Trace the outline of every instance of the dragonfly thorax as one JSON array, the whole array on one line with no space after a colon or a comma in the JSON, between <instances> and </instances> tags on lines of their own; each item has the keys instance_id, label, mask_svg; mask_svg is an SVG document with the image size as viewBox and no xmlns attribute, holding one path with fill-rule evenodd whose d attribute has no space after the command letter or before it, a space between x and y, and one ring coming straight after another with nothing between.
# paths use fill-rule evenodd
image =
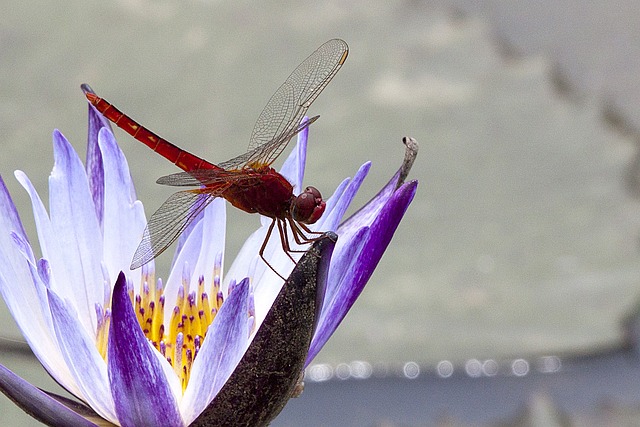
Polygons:
<instances>
[{"instance_id":1,"label":"dragonfly thorax","mask_svg":"<svg viewBox=\"0 0 640 427\"><path fill-rule=\"evenodd\" d=\"M291 203L293 198L293 186L281 175L270 167L259 171L247 172L245 169L243 178L239 178L221 195L235 207L249 213L256 213L273 218L279 218L283 219L288 216Z\"/></svg>"}]
</instances>

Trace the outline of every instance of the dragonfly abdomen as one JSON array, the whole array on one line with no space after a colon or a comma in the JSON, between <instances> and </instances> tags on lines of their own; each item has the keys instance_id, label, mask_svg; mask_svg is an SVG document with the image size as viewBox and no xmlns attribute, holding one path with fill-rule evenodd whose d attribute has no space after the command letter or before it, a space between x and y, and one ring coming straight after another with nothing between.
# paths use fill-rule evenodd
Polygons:
<instances>
[{"instance_id":1,"label":"dragonfly abdomen","mask_svg":"<svg viewBox=\"0 0 640 427\"><path fill-rule=\"evenodd\" d=\"M83 85L82 87L89 102L105 117L130 135L173 163L184 171L190 171L200 169L214 169L218 167L180 148L163 138L149 130L132 119L106 100L93 93L87 85Z\"/></svg>"}]
</instances>

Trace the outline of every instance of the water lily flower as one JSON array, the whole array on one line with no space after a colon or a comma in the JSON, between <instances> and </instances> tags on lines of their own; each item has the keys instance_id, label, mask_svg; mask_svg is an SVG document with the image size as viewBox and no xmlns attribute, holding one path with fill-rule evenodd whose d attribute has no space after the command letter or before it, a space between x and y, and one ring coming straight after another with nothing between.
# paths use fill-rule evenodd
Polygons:
<instances>
[{"instance_id":1,"label":"water lily flower","mask_svg":"<svg viewBox=\"0 0 640 427\"><path fill-rule=\"evenodd\" d=\"M344 222L343 216L371 166L368 162L350 179L345 180L328 200L326 210L314 229L328 232L311 246L295 266L282 250L277 235L263 253L273 267L290 278L285 283L257 256L268 225L267 219L249 238L228 271L223 273L226 213L224 200L216 199L180 237L167 281L156 279L154 262L132 272L128 266L143 233L146 222L141 202L137 200L127 164L105 119L90 106L86 167L60 131L53 134L55 164L49 179L49 212L24 172L14 174L31 199L42 258L36 257L4 182L0 177L0 292L33 352L53 379L79 400L75 401L36 388L0 364L0 390L30 415L46 425L67 426L121 425L132 426L265 425L278 414L293 392L302 370L310 363L340 323L370 277L416 191L417 182L402 183L407 170L399 171L369 203ZM301 191L308 130L303 131L281 172Z\"/></svg>"}]
</instances>

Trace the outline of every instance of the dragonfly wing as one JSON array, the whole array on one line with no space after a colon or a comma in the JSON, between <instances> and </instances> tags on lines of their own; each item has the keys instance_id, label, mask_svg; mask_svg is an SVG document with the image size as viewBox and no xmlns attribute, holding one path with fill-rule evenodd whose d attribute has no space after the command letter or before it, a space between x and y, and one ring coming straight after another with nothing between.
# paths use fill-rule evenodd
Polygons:
<instances>
[{"instance_id":1,"label":"dragonfly wing","mask_svg":"<svg viewBox=\"0 0 640 427\"><path fill-rule=\"evenodd\" d=\"M263 145L257 148L253 156L256 160L251 159L249 163L256 161L261 164L262 163L269 165L275 160L286 147L288 142L296 135L303 130L308 127L320 117L319 115L311 118L303 122L299 122L296 126L289 129L287 133L280 135L276 141L275 139L272 143Z\"/></svg>"},{"instance_id":2,"label":"dragonfly wing","mask_svg":"<svg viewBox=\"0 0 640 427\"><path fill-rule=\"evenodd\" d=\"M247 153L218 166L227 169L240 168L245 165L260 164L270 165L286 146L291 137L301 130L300 124L301 120L310 106L339 70L347 58L348 52L348 45L343 40L333 39L323 44L297 67L273 95L258 118L252 133Z\"/></svg>"},{"instance_id":3,"label":"dragonfly wing","mask_svg":"<svg viewBox=\"0 0 640 427\"><path fill-rule=\"evenodd\" d=\"M163 185L174 186L195 186L210 185L219 182L226 182L228 178L223 170L218 168L219 169L198 169L186 172L180 172L161 177L157 179L156 183Z\"/></svg>"},{"instance_id":4,"label":"dragonfly wing","mask_svg":"<svg viewBox=\"0 0 640 427\"><path fill-rule=\"evenodd\" d=\"M223 163L220 163L219 166L226 170L233 170L240 169L246 165L255 168L266 165L270 165L286 147L288 141L294 136L315 122L321 116L314 116L288 131L288 133L279 136L279 140L275 140L270 144L266 144L258 147L252 151L243 154Z\"/></svg>"},{"instance_id":5,"label":"dragonfly wing","mask_svg":"<svg viewBox=\"0 0 640 427\"><path fill-rule=\"evenodd\" d=\"M178 192L169 197L151 217L145 229L142 240L135 253L130 267L132 270L138 268L152 260L169 247L179 236L191 222L195 220L198 216L215 197L219 196L224 189L213 192L208 189L197 189Z\"/></svg>"}]
</instances>

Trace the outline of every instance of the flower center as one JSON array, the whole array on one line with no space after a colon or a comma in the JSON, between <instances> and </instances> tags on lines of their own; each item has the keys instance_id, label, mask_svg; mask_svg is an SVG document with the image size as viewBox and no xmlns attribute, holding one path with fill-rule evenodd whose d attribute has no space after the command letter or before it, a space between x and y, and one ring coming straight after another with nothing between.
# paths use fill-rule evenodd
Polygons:
<instances>
[{"instance_id":1,"label":"flower center","mask_svg":"<svg viewBox=\"0 0 640 427\"><path fill-rule=\"evenodd\" d=\"M145 335L153 345L168 361L181 381L183 392L186 388L189 380L192 365L206 336L207 329L214 319L224 301L223 295L220 289L221 257L217 258L214 266L211 283L208 290L203 276L199 277L196 291L188 292L190 275L185 273L179 286L175 305L171 312L170 319L165 319L164 313L165 299L163 283L160 279L156 281L153 273L145 269L138 294L134 295L133 287L129 286L129 293L139 323ZM110 312L108 309L102 316L99 309L98 318L97 346L104 359L106 358Z\"/></svg>"}]
</instances>

